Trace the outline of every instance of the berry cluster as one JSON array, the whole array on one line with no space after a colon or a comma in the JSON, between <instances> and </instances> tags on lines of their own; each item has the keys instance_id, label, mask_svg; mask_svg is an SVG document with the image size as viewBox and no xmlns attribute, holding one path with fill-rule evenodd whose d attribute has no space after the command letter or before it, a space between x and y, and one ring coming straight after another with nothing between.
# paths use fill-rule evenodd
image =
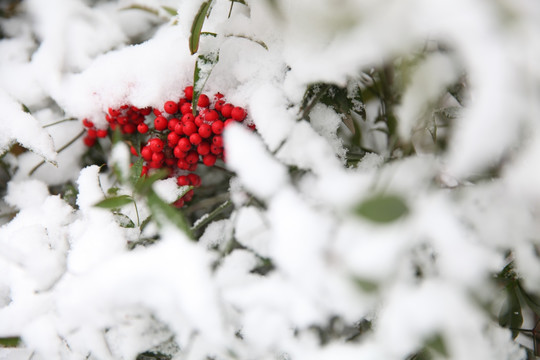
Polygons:
<instances>
[{"instance_id":1,"label":"berry cluster","mask_svg":"<svg viewBox=\"0 0 540 360\"><path fill-rule=\"evenodd\" d=\"M201 186L201 178L195 172L200 162L209 167L213 166L218 159L225 159L222 134L225 128L232 122L244 122L247 116L245 109L226 102L224 96L219 93L215 94L212 100L205 94L200 94L195 110L193 107L193 87L189 86L184 89L184 96L177 101L171 100L165 102L162 108L146 108L140 109L134 106L124 105L117 109L109 108L106 119L112 130L119 129L125 137L134 136L143 136L143 141L140 150L131 145L131 153L136 157L142 157L144 161L141 176L145 175L153 169L167 169L170 176L175 176L179 186L189 185L195 187ZM87 129L87 134L84 139L84 143L88 146L94 146L97 137L106 137L109 131L105 129L96 129L91 121L84 119L83 124ZM173 205L180 207L194 195L191 189ZM254 130L252 123L247 126Z\"/></svg>"}]
</instances>

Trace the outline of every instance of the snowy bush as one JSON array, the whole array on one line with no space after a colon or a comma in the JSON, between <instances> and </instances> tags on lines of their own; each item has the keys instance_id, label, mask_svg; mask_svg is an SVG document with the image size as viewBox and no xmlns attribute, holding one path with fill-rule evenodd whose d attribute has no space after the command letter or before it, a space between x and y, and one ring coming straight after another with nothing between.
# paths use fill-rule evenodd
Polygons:
<instances>
[{"instance_id":1,"label":"snowy bush","mask_svg":"<svg viewBox=\"0 0 540 360\"><path fill-rule=\"evenodd\" d=\"M0 3L0 193L0 358L11 359L476 359L528 359L540 355L536 333L540 310L540 173L535 162L540 160L540 5L534 0L425 1L321 0L10 0ZM192 117L215 110L221 120L237 118L207 136L224 141L207 160L200 149L192 162L179 164L186 154L141 153L149 137L161 138L171 153L179 139L169 140L171 117L180 114L177 101L192 104ZM217 93L240 110L229 116L219 109ZM195 102L208 94L211 102L207 110ZM162 114L167 119L162 131L155 120ZM120 120L124 111L134 111L133 118ZM149 132L137 130L140 122L150 126ZM134 121L131 130L121 121Z\"/></svg>"}]
</instances>

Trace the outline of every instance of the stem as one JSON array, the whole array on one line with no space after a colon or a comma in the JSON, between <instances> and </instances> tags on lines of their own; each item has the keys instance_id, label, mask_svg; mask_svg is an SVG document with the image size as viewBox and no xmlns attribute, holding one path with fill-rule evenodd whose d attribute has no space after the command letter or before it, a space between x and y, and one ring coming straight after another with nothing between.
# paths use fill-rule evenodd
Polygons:
<instances>
[{"instance_id":1,"label":"stem","mask_svg":"<svg viewBox=\"0 0 540 360\"><path fill-rule=\"evenodd\" d=\"M71 145L85 134L86 130L82 130L80 133L66 144L60 148L58 149L57 153L61 153L64 150ZM47 162L46 161L45 159L38 164L30 171L28 175L30 176L40 167Z\"/></svg>"},{"instance_id":2,"label":"stem","mask_svg":"<svg viewBox=\"0 0 540 360\"><path fill-rule=\"evenodd\" d=\"M41 126L44 128L50 127L64 122L73 121L78 119L76 118L68 118L64 119L48 124Z\"/></svg>"},{"instance_id":3,"label":"stem","mask_svg":"<svg viewBox=\"0 0 540 360\"><path fill-rule=\"evenodd\" d=\"M135 210L136 214L137 222L137 227L140 227L141 223L140 225L140 220L137 204L135 199L132 193L132 197Z\"/></svg>"}]
</instances>

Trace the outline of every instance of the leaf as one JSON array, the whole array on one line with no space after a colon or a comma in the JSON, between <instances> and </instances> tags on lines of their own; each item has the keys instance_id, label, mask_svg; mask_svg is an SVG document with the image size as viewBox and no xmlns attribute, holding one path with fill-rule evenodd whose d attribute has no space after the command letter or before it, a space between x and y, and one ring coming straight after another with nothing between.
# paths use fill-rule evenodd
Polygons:
<instances>
[{"instance_id":1,"label":"leaf","mask_svg":"<svg viewBox=\"0 0 540 360\"><path fill-rule=\"evenodd\" d=\"M114 216L115 219L120 226L124 228L133 228L136 226L135 225L131 219L127 216L125 214L119 213L115 213Z\"/></svg>"},{"instance_id":2,"label":"leaf","mask_svg":"<svg viewBox=\"0 0 540 360\"><path fill-rule=\"evenodd\" d=\"M375 282L361 278L357 277L354 277L353 280L355 284L356 285L364 292L370 293L376 291L378 288L378 284Z\"/></svg>"},{"instance_id":3,"label":"leaf","mask_svg":"<svg viewBox=\"0 0 540 360\"><path fill-rule=\"evenodd\" d=\"M139 10L150 13L157 16L159 15L159 11L158 10L147 6L135 4L119 9L123 11L126 10Z\"/></svg>"},{"instance_id":4,"label":"leaf","mask_svg":"<svg viewBox=\"0 0 540 360\"><path fill-rule=\"evenodd\" d=\"M519 299L523 300L527 305L536 315L540 316L540 299L537 297L533 295L528 293L523 287L520 282L517 282L516 290L517 296L518 294Z\"/></svg>"},{"instance_id":5,"label":"leaf","mask_svg":"<svg viewBox=\"0 0 540 360\"><path fill-rule=\"evenodd\" d=\"M130 185L135 186L141 177L142 168L143 168L144 159L139 157L135 163L134 162L130 170L129 179Z\"/></svg>"},{"instance_id":6,"label":"leaf","mask_svg":"<svg viewBox=\"0 0 540 360\"><path fill-rule=\"evenodd\" d=\"M181 212L164 201L152 190L148 195L148 205L152 214L152 218L157 221L158 225L162 226L168 221L174 225L179 229L185 233L192 240L192 234L189 226L186 220ZM166 219L167 221L163 221Z\"/></svg>"},{"instance_id":7,"label":"leaf","mask_svg":"<svg viewBox=\"0 0 540 360\"><path fill-rule=\"evenodd\" d=\"M517 286L514 284L507 286L507 297L503 305L499 314L499 322L500 326L505 327L511 329L513 338L515 339L519 333L519 329L523 323L523 319L520 302L517 293Z\"/></svg>"},{"instance_id":8,"label":"leaf","mask_svg":"<svg viewBox=\"0 0 540 360\"><path fill-rule=\"evenodd\" d=\"M97 207L108 209L120 208L121 207L128 204L133 202L133 198L131 196L125 195L122 195L118 196L107 198L101 201L94 205Z\"/></svg>"},{"instance_id":9,"label":"leaf","mask_svg":"<svg viewBox=\"0 0 540 360\"><path fill-rule=\"evenodd\" d=\"M355 128L354 121L350 115L344 115L342 119L343 122L346 126L351 132L354 135L356 131Z\"/></svg>"},{"instance_id":10,"label":"leaf","mask_svg":"<svg viewBox=\"0 0 540 360\"><path fill-rule=\"evenodd\" d=\"M205 55L199 55L195 64L193 93L192 104L193 115L195 116L197 112L197 105L199 97L215 65L219 59L219 53L217 52Z\"/></svg>"},{"instance_id":11,"label":"leaf","mask_svg":"<svg viewBox=\"0 0 540 360\"><path fill-rule=\"evenodd\" d=\"M403 199L396 195L390 195L380 194L365 200L355 208L355 213L373 222L382 223L388 223L396 220L405 215L409 212L409 208Z\"/></svg>"},{"instance_id":12,"label":"leaf","mask_svg":"<svg viewBox=\"0 0 540 360\"><path fill-rule=\"evenodd\" d=\"M161 6L162 10L163 9L172 16L174 16L178 15L178 13L176 9L168 6Z\"/></svg>"},{"instance_id":13,"label":"leaf","mask_svg":"<svg viewBox=\"0 0 540 360\"><path fill-rule=\"evenodd\" d=\"M3 337L5 338L0 338L0 348L11 348L16 347L20 344L21 340L20 337Z\"/></svg>"},{"instance_id":14,"label":"leaf","mask_svg":"<svg viewBox=\"0 0 540 360\"><path fill-rule=\"evenodd\" d=\"M141 195L146 195L149 191L154 183L159 180L163 179L168 173L168 171L164 169L160 169L154 172L149 176L139 177L134 187L135 192Z\"/></svg>"},{"instance_id":15,"label":"leaf","mask_svg":"<svg viewBox=\"0 0 540 360\"><path fill-rule=\"evenodd\" d=\"M195 54L198 50L200 37L202 28L206 17L210 9L211 0L209 0L202 3L200 8L195 17L192 24L191 31L189 39L189 46L191 54Z\"/></svg>"}]
</instances>

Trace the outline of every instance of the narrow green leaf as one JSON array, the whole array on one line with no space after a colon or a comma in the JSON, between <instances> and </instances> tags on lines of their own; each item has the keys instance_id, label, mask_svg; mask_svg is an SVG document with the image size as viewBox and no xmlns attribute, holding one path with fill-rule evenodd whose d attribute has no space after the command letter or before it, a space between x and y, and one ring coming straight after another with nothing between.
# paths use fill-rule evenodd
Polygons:
<instances>
[{"instance_id":1,"label":"narrow green leaf","mask_svg":"<svg viewBox=\"0 0 540 360\"><path fill-rule=\"evenodd\" d=\"M409 208L403 199L396 195L391 195L379 194L365 200L355 208L355 213L373 222L382 223L388 223L396 220L405 215L409 212Z\"/></svg>"},{"instance_id":2,"label":"narrow green leaf","mask_svg":"<svg viewBox=\"0 0 540 360\"><path fill-rule=\"evenodd\" d=\"M171 223L186 234L190 238L192 238L192 234L189 226L186 220L183 215L180 211L164 201L153 191L150 191L148 195L148 205L152 214L152 218L156 220L159 225L163 226L167 221Z\"/></svg>"},{"instance_id":3,"label":"narrow green leaf","mask_svg":"<svg viewBox=\"0 0 540 360\"><path fill-rule=\"evenodd\" d=\"M131 196L125 195L122 195L118 196L107 198L101 201L94 205L97 207L108 209L120 208L121 207L128 204L133 202L133 198Z\"/></svg>"},{"instance_id":4,"label":"narrow green leaf","mask_svg":"<svg viewBox=\"0 0 540 360\"><path fill-rule=\"evenodd\" d=\"M195 116L197 112L197 107L196 105L206 83L215 65L219 59L219 52L209 54L205 55L199 55L195 64L194 77L193 95L192 104L193 115Z\"/></svg>"},{"instance_id":5,"label":"narrow green leaf","mask_svg":"<svg viewBox=\"0 0 540 360\"><path fill-rule=\"evenodd\" d=\"M511 285L507 287L507 297L504 304L500 311L499 316L499 323L502 327L506 327L511 329L514 340L519 333L519 329L523 322L523 318L522 314L521 307L517 293L517 285Z\"/></svg>"},{"instance_id":6,"label":"narrow green leaf","mask_svg":"<svg viewBox=\"0 0 540 360\"><path fill-rule=\"evenodd\" d=\"M189 46L191 54L195 54L198 50L200 37L202 28L206 17L210 9L211 0L209 0L202 3L200 8L195 17L192 24L191 31L189 39Z\"/></svg>"},{"instance_id":7,"label":"narrow green leaf","mask_svg":"<svg viewBox=\"0 0 540 360\"><path fill-rule=\"evenodd\" d=\"M163 9L172 16L174 16L178 15L178 13L176 9L168 6L161 6L162 8Z\"/></svg>"},{"instance_id":8,"label":"narrow green leaf","mask_svg":"<svg viewBox=\"0 0 540 360\"><path fill-rule=\"evenodd\" d=\"M128 10L140 10L157 16L159 15L159 11L156 9L147 6L135 4L119 9L123 11Z\"/></svg>"},{"instance_id":9,"label":"narrow green leaf","mask_svg":"<svg viewBox=\"0 0 540 360\"><path fill-rule=\"evenodd\" d=\"M142 168L143 168L144 159L139 157L135 163L134 162L130 170L129 179L130 185L135 186L141 177Z\"/></svg>"},{"instance_id":10,"label":"narrow green leaf","mask_svg":"<svg viewBox=\"0 0 540 360\"><path fill-rule=\"evenodd\" d=\"M31 112L29 108L24 104L21 104L22 108L23 111L27 113L31 114Z\"/></svg>"},{"instance_id":11,"label":"narrow green leaf","mask_svg":"<svg viewBox=\"0 0 540 360\"><path fill-rule=\"evenodd\" d=\"M354 277L353 280L356 286L357 285L363 292L367 292L370 293L376 291L378 288L378 284L372 281L357 277Z\"/></svg>"},{"instance_id":12,"label":"narrow green leaf","mask_svg":"<svg viewBox=\"0 0 540 360\"><path fill-rule=\"evenodd\" d=\"M159 180L163 179L168 174L167 170L163 169L158 169L160 170L153 172L150 176L139 177L134 187L135 192L141 195L146 195L149 191L154 183Z\"/></svg>"},{"instance_id":13,"label":"narrow green leaf","mask_svg":"<svg viewBox=\"0 0 540 360\"><path fill-rule=\"evenodd\" d=\"M5 338L0 338L0 348L11 348L16 347L20 344L21 340L20 337L3 337Z\"/></svg>"}]
</instances>

